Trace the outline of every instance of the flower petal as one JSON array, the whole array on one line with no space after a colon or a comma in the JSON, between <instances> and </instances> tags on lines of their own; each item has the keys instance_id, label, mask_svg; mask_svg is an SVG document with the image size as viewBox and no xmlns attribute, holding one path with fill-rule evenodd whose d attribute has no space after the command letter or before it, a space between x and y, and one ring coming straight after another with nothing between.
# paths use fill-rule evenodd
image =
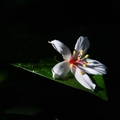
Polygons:
<instances>
[{"instance_id":1,"label":"flower petal","mask_svg":"<svg viewBox=\"0 0 120 120\"><path fill-rule=\"evenodd\" d=\"M77 65L78 67L87 73L97 75L102 75L107 73L107 67L103 64L96 60L88 59L85 60L88 62L88 63L86 67L80 66L82 65Z\"/></svg>"},{"instance_id":2,"label":"flower petal","mask_svg":"<svg viewBox=\"0 0 120 120\"><path fill-rule=\"evenodd\" d=\"M66 75L70 70L69 63L65 61L61 62L60 62L53 67L52 70L53 78L60 78Z\"/></svg>"},{"instance_id":3,"label":"flower petal","mask_svg":"<svg viewBox=\"0 0 120 120\"><path fill-rule=\"evenodd\" d=\"M85 51L82 53L85 54L86 53L88 48L89 48L90 44L90 43L87 37L80 36L77 41L74 48L77 52L81 52L79 51L81 50Z\"/></svg>"},{"instance_id":4,"label":"flower petal","mask_svg":"<svg viewBox=\"0 0 120 120\"><path fill-rule=\"evenodd\" d=\"M72 66L71 71L74 75L78 82L86 88L91 90L94 91L96 86L92 81L88 75L86 74L81 75L80 72L82 71L80 69L76 67L73 67Z\"/></svg>"},{"instance_id":5,"label":"flower petal","mask_svg":"<svg viewBox=\"0 0 120 120\"><path fill-rule=\"evenodd\" d=\"M71 53L68 47L63 43L58 40L54 40L50 42L48 40L48 42L52 44L52 45L58 52L62 54L63 58L67 60L70 60L71 56Z\"/></svg>"}]
</instances>

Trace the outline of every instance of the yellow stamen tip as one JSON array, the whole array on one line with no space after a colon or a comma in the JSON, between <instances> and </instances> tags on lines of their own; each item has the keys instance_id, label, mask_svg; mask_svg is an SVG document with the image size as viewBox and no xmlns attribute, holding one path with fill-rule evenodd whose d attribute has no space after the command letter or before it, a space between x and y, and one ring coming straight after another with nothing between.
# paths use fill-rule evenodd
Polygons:
<instances>
[{"instance_id":1,"label":"yellow stamen tip","mask_svg":"<svg viewBox=\"0 0 120 120\"><path fill-rule=\"evenodd\" d=\"M86 64L83 64L83 67L86 67Z\"/></svg>"},{"instance_id":2,"label":"yellow stamen tip","mask_svg":"<svg viewBox=\"0 0 120 120\"><path fill-rule=\"evenodd\" d=\"M75 49L73 52L73 55L77 54L76 53Z\"/></svg>"},{"instance_id":3,"label":"yellow stamen tip","mask_svg":"<svg viewBox=\"0 0 120 120\"><path fill-rule=\"evenodd\" d=\"M80 55L83 55L83 52L85 51L81 50L80 51Z\"/></svg>"},{"instance_id":4,"label":"yellow stamen tip","mask_svg":"<svg viewBox=\"0 0 120 120\"><path fill-rule=\"evenodd\" d=\"M86 65L90 63L88 62L86 62Z\"/></svg>"},{"instance_id":5,"label":"yellow stamen tip","mask_svg":"<svg viewBox=\"0 0 120 120\"><path fill-rule=\"evenodd\" d=\"M80 75L83 75L85 73L82 71L80 71Z\"/></svg>"},{"instance_id":6,"label":"yellow stamen tip","mask_svg":"<svg viewBox=\"0 0 120 120\"><path fill-rule=\"evenodd\" d=\"M70 64L70 68L74 67L73 66L73 64Z\"/></svg>"},{"instance_id":7,"label":"yellow stamen tip","mask_svg":"<svg viewBox=\"0 0 120 120\"><path fill-rule=\"evenodd\" d=\"M78 60L80 60L80 57L78 57Z\"/></svg>"},{"instance_id":8,"label":"yellow stamen tip","mask_svg":"<svg viewBox=\"0 0 120 120\"><path fill-rule=\"evenodd\" d=\"M88 53L84 58L88 58L89 57Z\"/></svg>"}]
</instances>

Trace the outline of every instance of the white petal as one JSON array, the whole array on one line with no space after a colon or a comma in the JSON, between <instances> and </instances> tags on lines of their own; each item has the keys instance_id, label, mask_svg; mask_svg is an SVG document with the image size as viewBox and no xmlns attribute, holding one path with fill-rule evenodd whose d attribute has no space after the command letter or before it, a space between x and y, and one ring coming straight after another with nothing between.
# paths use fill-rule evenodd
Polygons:
<instances>
[{"instance_id":1,"label":"white petal","mask_svg":"<svg viewBox=\"0 0 120 120\"><path fill-rule=\"evenodd\" d=\"M87 37L80 36L78 39L74 48L77 52L81 52L79 51L82 50L84 51L83 55L84 54L86 53L88 48L89 48L90 44L90 43Z\"/></svg>"},{"instance_id":2,"label":"white petal","mask_svg":"<svg viewBox=\"0 0 120 120\"><path fill-rule=\"evenodd\" d=\"M97 75L101 75L106 74L107 70L107 67L103 64L96 60L88 59L85 60L88 62L88 63L86 67L84 67L80 65L78 65L79 68L83 70L87 73Z\"/></svg>"},{"instance_id":3,"label":"white petal","mask_svg":"<svg viewBox=\"0 0 120 120\"><path fill-rule=\"evenodd\" d=\"M58 52L62 54L63 58L67 60L70 60L71 56L71 53L68 47L63 43L58 40L54 40L50 42L48 40L48 42L52 44L52 45Z\"/></svg>"},{"instance_id":4,"label":"white petal","mask_svg":"<svg viewBox=\"0 0 120 120\"><path fill-rule=\"evenodd\" d=\"M53 67L52 70L53 78L60 78L64 76L70 71L70 67L68 62L64 61L62 62L60 62Z\"/></svg>"},{"instance_id":5,"label":"white petal","mask_svg":"<svg viewBox=\"0 0 120 120\"><path fill-rule=\"evenodd\" d=\"M81 75L80 72L81 70L79 68L75 67L74 66L71 70L78 82L86 88L91 90L94 91L96 86L92 81L87 74L85 74Z\"/></svg>"}]
</instances>

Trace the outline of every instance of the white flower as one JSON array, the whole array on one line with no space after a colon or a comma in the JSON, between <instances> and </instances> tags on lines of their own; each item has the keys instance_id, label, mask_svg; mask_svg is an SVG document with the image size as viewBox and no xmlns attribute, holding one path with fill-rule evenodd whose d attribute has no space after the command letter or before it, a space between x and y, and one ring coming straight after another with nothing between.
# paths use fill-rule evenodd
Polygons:
<instances>
[{"instance_id":1,"label":"white flower","mask_svg":"<svg viewBox=\"0 0 120 120\"><path fill-rule=\"evenodd\" d=\"M80 36L82 37L79 37L74 48L73 55L71 55L71 53L68 47L64 44L58 40L54 40L50 42L49 41L47 42L51 43L54 48L60 53L61 53L64 59L64 61L60 62L53 67L52 70L53 78L59 78L64 77L71 69L71 71L74 75L76 79L80 84L86 88L91 90L94 91L96 86L92 81L88 75L85 73L97 75L101 75L106 74L106 66L101 63L100 62L96 60L88 59L89 55L87 54L86 56L85 54L90 45L88 38L86 37Z\"/></svg>"}]
</instances>

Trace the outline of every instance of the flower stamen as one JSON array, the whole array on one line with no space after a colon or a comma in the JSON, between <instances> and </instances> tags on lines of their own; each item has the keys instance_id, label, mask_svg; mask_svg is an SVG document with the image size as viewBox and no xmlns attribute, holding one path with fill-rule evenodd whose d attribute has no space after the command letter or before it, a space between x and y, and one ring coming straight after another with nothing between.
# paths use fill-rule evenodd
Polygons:
<instances>
[{"instance_id":1,"label":"flower stamen","mask_svg":"<svg viewBox=\"0 0 120 120\"><path fill-rule=\"evenodd\" d=\"M80 50L80 55L82 56L84 51L82 50Z\"/></svg>"},{"instance_id":2,"label":"flower stamen","mask_svg":"<svg viewBox=\"0 0 120 120\"><path fill-rule=\"evenodd\" d=\"M75 49L73 52L73 55L77 54L76 53Z\"/></svg>"},{"instance_id":3,"label":"flower stamen","mask_svg":"<svg viewBox=\"0 0 120 120\"><path fill-rule=\"evenodd\" d=\"M88 53L87 56L86 54L84 58L88 58L89 57Z\"/></svg>"},{"instance_id":4,"label":"flower stamen","mask_svg":"<svg viewBox=\"0 0 120 120\"><path fill-rule=\"evenodd\" d=\"M90 63L88 62L86 62L86 65Z\"/></svg>"},{"instance_id":5,"label":"flower stamen","mask_svg":"<svg viewBox=\"0 0 120 120\"><path fill-rule=\"evenodd\" d=\"M70 64L70 68L73 68L74 65L72 64Z\"/></svg>"},{"instance_id":6,"label":"flower stamen","mask_svg":"<svg viewBox=\"0 0 120 120\"><path fill-rule=\"evenodd\" d=\"M84 65L83 63L83 67L86 67L86 62Z\"/></svg>"},{"instance_id":7,"label":"flower stamen","mask_svg":"<svg viewBox=\"0 0 120 120\"><path fill-rule=\"evenodd\" d=\"M83 75L85 73L82 71L80 71L80 75Z\"/></svg>"},{"instance_id":8,"label":"flower stamen","mask_svg":"<svg viewBox=\"0 0 120 120\"><path fill-rule=\"evenodd\" d=\"M86 54L85 57L84 56L81 60L87 59L89 56L90 55Z\"/></svg>"},{"instance_id":9,"label":"flower stamen","mask_svg":"<svg viewBox=\"0 0 120 120\"><path fill-rule=\"evenodd\" d=\"M77 59L80 60L80 59L79 55Z\"/></svg>"}]
</instances>

